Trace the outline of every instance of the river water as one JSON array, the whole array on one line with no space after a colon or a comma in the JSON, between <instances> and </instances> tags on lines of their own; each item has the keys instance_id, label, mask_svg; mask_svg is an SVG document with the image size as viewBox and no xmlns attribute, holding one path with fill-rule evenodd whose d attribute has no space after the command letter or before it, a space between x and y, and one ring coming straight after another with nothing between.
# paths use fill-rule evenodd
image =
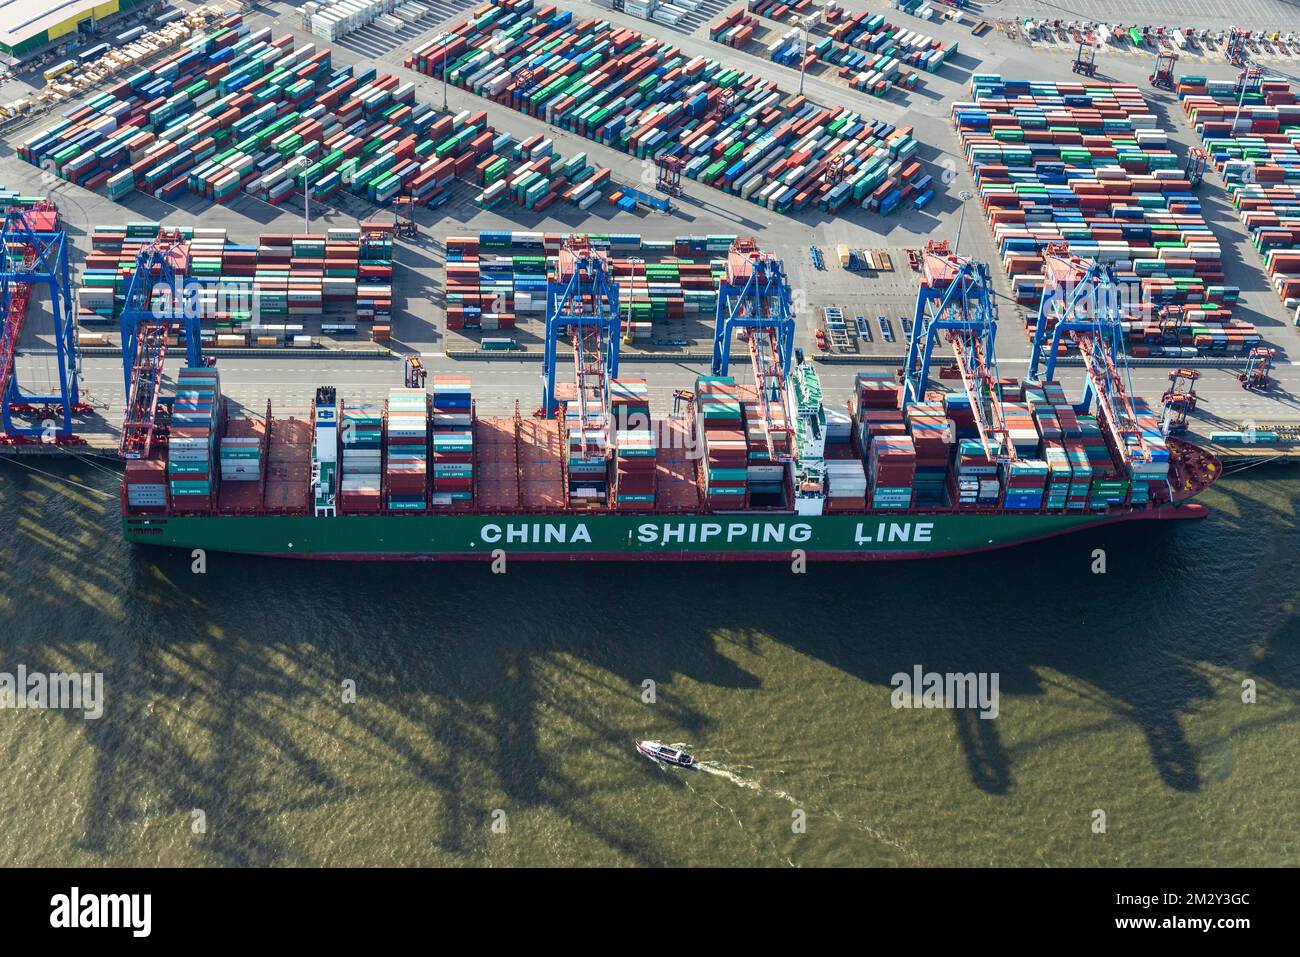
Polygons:
<instances>
[{"instance_id":1,"label":"river water","mask_svg":"<svg viewBox=\"0 0 1300 957\"><path fill-rule=\"evenodd\" d=\"M486 565L301 563L209 554L205 574L193 573L189 553L128 547L119 538L115 475L87 464L35 462L44 474L0 462L0 670L103 672L104 715L93 721L74 711L0 710L0 862L11 865L1271 865L1300 864L1300 535L1300 475L1260 468L1223 480L1202 497L1212 516L1203 522L1112 528L972 558L813 568L800 577L784 565L515 565L498 577ZM891 707L891 675L924 671L997 673L999 713ZM663 769L633 753L634 738L683 744L707 765L705 773ZM1106 573L1093 574L1094 549L1105 549ZM1254 681L1256 703L1242 702L1245 680Z\"/></svg>"}]
</instances>

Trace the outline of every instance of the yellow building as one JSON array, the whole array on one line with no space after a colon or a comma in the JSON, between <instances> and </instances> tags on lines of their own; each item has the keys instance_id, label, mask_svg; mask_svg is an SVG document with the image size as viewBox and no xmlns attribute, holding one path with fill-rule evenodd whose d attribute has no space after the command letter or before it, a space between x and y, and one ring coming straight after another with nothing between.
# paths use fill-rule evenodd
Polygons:
<instances>
[{"instance_id":1,"label":"yellow building","mask_svg":"<svg viewBox=\"0 0 1300 957\"><path fill-rule=\"evenodd\" d=\"M0 52L19 57L46 44L72 38L82 24L87 25L148 2L148 0L44 0L0 0Z\"/></svg>"}]
</instances>

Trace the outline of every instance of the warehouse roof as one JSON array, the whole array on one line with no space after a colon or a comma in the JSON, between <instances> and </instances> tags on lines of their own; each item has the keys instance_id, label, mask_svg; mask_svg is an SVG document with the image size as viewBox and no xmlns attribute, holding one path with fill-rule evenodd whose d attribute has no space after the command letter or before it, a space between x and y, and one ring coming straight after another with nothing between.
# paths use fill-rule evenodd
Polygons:
<instances>
[{"instance_id":1,"label":"warehouse roof","mask_svg":"<svg viewBox=\"0 0 1300 957\"><path fill-rule=\"evenodd\" d=\"M89 13L94 7L103 4L106 0L0 0L0 44L13 47L49 28Z\"/></svg>"}]
</instances>

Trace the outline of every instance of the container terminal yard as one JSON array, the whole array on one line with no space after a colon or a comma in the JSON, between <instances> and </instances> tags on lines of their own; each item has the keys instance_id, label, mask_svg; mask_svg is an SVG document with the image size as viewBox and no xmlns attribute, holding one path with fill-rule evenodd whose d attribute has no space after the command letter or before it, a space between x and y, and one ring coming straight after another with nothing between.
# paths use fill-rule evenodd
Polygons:
<instances>
[{"instance_id":1,"label":"container terminal yard","mask_svg":"<svg viewBox=\"0 0 1300 957\"><path fill-rule=\"evenodd\" d=\"M655 416L678 410L711 375L781 383L757 394L767 448L794 415L795 355L807 358L828 410L860 405L863 378L890 377L904 405L977 394L981 383L1015 380L958 435L996 457L1024 379L1042 380L1064 299L1092 267L1117 261L1109 286L1125 306L1073 346L1068 334L1048 378L1073 397L1119 389L1120 416L1189 441L1211 450L1223 467L1300 458L1300 411L1294 400L1300 257L1285 218L1295 160L1277 130L1300 126L1286 44L1142 39L1102 24L1056 29L943 6L838 3L794 8L758 1L643 17L591 4L409 5L394 22L342 22L282 3L234 13L207 6L168 26L194 33L178 46L4 128L7 268L5 454L160 455L182 370L216 365L219 407L254 425L269 401L274 415L310 419L322 385L333 388L340 408L382 409L394 388L468 375L478 417L560 415L594 358L600 382L637 381ZM640 92L665 54L682 65L673 95L646 109L626 95L593 114L559 63L599 64L601 58L554 59L554 37L617 51ZM959 331L916 322L918 293L942 260L986 270L986 307ZM774 264L788 322L722 328L735 248ZM203 282L201 321L137 325L153 307L142 279ZM606 333L570 323L555 291L576 272L578 313L600 300L588 261L617 288ZM811 130L776 167L733 160ZM220 298L257 290L259 321ZM1055 276L1063 293L1034 335L1040 305ZM1096 168L1095 185L1067 185L1068 165ZM739 113L757 125L708 145ZM1120 217L1097 227L1078 214L1101 207ZM798 22L817 14L801 57ZM268 63L289 80L266 80Z\"/></svg>"}]
</instances>

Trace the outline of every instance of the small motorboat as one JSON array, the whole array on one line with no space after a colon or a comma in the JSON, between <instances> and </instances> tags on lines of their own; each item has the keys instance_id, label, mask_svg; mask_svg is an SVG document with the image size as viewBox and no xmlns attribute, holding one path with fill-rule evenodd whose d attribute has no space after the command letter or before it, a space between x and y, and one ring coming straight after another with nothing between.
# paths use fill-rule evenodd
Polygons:
<instances>
[{"instance_id":1,"label":"small motorboat","mask_svg":"<svg viewBox=\"0 0 1300 957\"><path fill-rule=\"evenodd\" d=\"M693 768L697 767L695 760L691 755L681 750L667 746L659 742L650 740L637 740L635 744L638 751L644 755L659 762L685 768Z\"/></svg>"}]
</instances>

